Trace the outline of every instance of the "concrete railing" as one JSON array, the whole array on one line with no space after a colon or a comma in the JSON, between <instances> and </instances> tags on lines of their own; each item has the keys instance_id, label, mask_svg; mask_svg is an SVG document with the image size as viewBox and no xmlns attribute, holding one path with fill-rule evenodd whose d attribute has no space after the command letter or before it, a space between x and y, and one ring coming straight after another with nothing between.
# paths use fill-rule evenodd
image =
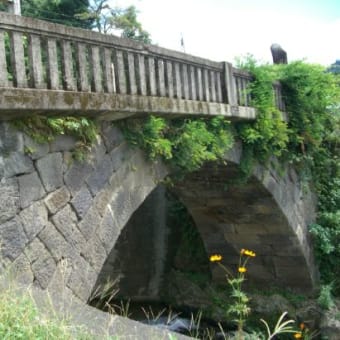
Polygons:
<instances>
[{"instance_id":1,"label":"concrete railing","mask_svg":"<svg viewBox=\"0 0 340 340\"><path fill-rule=\"evenodd\" d=\"M246 72L233 68L231 64L226 62L215 62L151 45L146 45L130 40L47 22L26 17L22 17L0 12L0 87L8 87L102 93L111 93L163 97L215 103L225 103L231 106L249 106L250 98L246 89L252 77ZM282 102L279 85L274 85L278 106Z\"/></svg>"}]
</instances>

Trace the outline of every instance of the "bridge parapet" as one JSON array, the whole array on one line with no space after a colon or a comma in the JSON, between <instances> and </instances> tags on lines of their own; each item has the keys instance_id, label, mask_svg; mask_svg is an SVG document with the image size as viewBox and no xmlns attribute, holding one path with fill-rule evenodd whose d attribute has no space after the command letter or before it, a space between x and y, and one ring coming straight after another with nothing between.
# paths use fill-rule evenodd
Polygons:
<instances>
[{"instance_id":1,"label":"bridge parapet","mask_svg":"<svg viewBox=\"0 0 340 340\"><path fill-rule=\"evenodd\" d=\"M66 111L68 100L70 112L78 108L74 102L76 98L82 110L91 112L110 111L110 107L95 108L84 104L84 98L92 100L97 98L92 94L98 94L97 100L107 101L107 95L112 95L120 101L119 111L125 111L128 105L130 111L162 112L165 106L168 112L178 113L215 114L228 114L237 118L255 119L255 112L250 106L250 97L246 90L251 78L249 73L234 68L229 62L216 62L163 48L109 35L105 35L95 32L56 24L26 17L22 17L0 12L0 89L20 89L24 96L34 97L34 93L27 90L40 90L40 93L46 95L46 91L64 91L82 93L81 98L73 97L63 98L65 104L53 109ZM167 98L166 102L149 103L143 110L134 103L137 97ZM34 107L35 111L51 109L53 101L48 96L48 105L42 103L42 107ZM1 110L17 109L22 107L12 107L5 102L0 105ZM180 101L201 102L199 106L195 105L190 109L184 106L188 104ZM281 98L280 87L275 87L276 96ZM3 94L12 98L18 91ZM173 110L172 101L176 101L178 108ZM157 104L164 107L157 110ZM83 93L91 95L86 97Z\"/></svg>"}]
</instances>

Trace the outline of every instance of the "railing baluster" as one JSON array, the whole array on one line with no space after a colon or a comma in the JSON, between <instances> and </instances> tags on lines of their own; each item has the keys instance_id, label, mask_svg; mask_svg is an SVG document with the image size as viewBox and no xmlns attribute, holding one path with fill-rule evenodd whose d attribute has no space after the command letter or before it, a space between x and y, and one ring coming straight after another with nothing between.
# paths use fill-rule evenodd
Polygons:
<instances>
[{"instance_id":1,"label":"railing baluster","mask_svg":"<svg viewBox=\"0 0 340 340\"><path fill-rule=\"evenodd\" d=\"M9 85L8 82L7 61L6 60L5 39L5 32L2 30L0 30L0 87L6 87Z\"/></svg>"},{"instance_id":2,"label":"railing baluster","mask_svg":"<svg viewBox=\"0 0 340 340\"><path fill-rule=\"evenodd\" d=\"M190 65L189 70L189 80L191 93L190 94L190 99L193 100L197 100L196 82L195 75L195 67L192 65Z\"/></svg>"},{"instance_id":3,"label":"railing baluster","mask_svg":"<svg viewBox=\"0 0 340 340\"><path fill-rule=\"evenodd\" d=\"M176 62L174 65L175 69L175 96L179 99L183 98L182 97L182 84L181 80L180 67L179 63Z\"/></svg>"},{"instance_id":4,"label":"railing baluster","mask_svg":"<svg viewBox=\"0 0 340 340\"><path fill-rule=\"evenodd\" d=\"M209 78L208 71L207 69L203 69L203 100L209 102L210 100L210 91Z\"/></svg>"},{"instance_id":5,"label":"railing baluster","mask_svg":"<svg viewBox=\"0 0 340 340\"><path fill-rule=\"evenodd\" d=\"M144 55L138 54L137 57L137 75L138 75L137 79L138 93L143 96L147 95L147 86L146 77L145 64L145 60Z\"/></svg>"},{"instance_id":6,"label":"railing baluster","mask_svg":"<svg viewBox=\"0 0 340 340\"><path fill-rule=\"evenodd\" d=\"M99 47L97 46L91 46L90 51L91 60L92 72L92 79L93 83L92 86L94 91L97 92L103 92L102 77L102 70L100 56L99 51Z\"/></svg>"},{"instance_id":7,"label":"railing baluster","mask_svg":"<svg viewBox=\"0 0 340 340\"><path fill-rule=\"evenodd\" d=\"M223 102L222 94L221 79L221 73L219 72L217 73L216 74L216 79L217 95L217 102L221 103L222 102Z\"/></svg>"},{"instance_id":8,"label":"railing baluster","mask_svg":"<svg viewBox=\"0 0 340 340\"><path fill-rule=\"evenodd\" d=\"M122 51L116 51L116 52L114 56L114 62L116 79L117 91L121 94L126 94L127 92L127 86L125 68L124 62L123 53Z\"/></svg>"},{"instance_id":9,"label":"railing baluster","mask_svg":"<svg viewBox=\"0 0 340 340\"><path fill-rule=\"evenodd\" d=\"M48 88L52 90L58 90L59 88L59 74L58 65L57 48L57 44L56 39L52 38L48 38L47 41L47 76Z\"/></svg>"},{"instance_id":10,"label":"railing baluster","mask_svg":"<svg viewBox=\"0 0 340 340\"><path fill-rule=\"evenodd\" d=\"M135 65L134 54L129 52L127 57L128 63L128 67L129 85L129 90L130 94L137 94L137 85L135 71Z\"/></svg>"},{"instance_id":11,"label":"railing baluster","mask_svg":"<svg viewBox=\"0 0 340 340\"><path fill-rule=\"evenodd\" d=\"M183 64L182 67L183 83L184 97L185 99L189 99L190 98L189 95L190 93L189 88L188 69L187 64Z\"/></svg>"},{"instance_id":12,"label":"railing baluster","mask_svg":"<svg viewBox=\"0 0 340 340\"><path fill-rule=\"evenodd\" d=\"M148 75L150 95L152 96L156 96L157 95L156 78L155 65L155 61L153 57L148 57Z\"/></svg>"},{"instance_id":13,"label":"railing baluster","mask_svg":"<svg viewBox=\"0 0 340 340\"><path fill-rule=\"evenodd\" d=\"M31 34L29 37L29 61L30 79L31 87L39 89L46 88L46 85L43 78L42 58L41 55L41 44L40 37L36 35Z\"/></svg>"},{"instance_id":14,"label":"railing baluster","mask_svg":"<svg viewBox=\"0 0 340 340\"><path fill-rule=\"evenodd\" d=\"M173 66L171 61L167 61L166 64L166 74L168 90L168 94L169 98L173 98L174 96L174 85L173 70Z\"/></svg>"},{"instance_id":15,"label":"railing baluster","mask_svg":"<svg viewBox=\"0 0 340 340\"><path fill-rule=\"evenodd\" d=\"M165 72L164 61L160 59L157 61L158 77L158 92L161 97L165 97L166 96L165 79Z\"/></svg>"},{"instance_id":16,"label":"railing baluster","mask_svg":"<svg viewBox=\"0 0 340 340\"><path fill-rule=\"evenodd\" d=\"M201 68L198 68L197 71L197 75L198 91L198 99L199 101L203 101L203 81L202 72Z\"/></svg>"},{"instance_id":17,"label":"railing baluster","mask_svg":"<svg viewBox=\"0 0 340 340\"><path fill-rule=\"evenodd\" d=\"M224 70L224 74L225 94L227 103L232 106L236 106L237 104L237 96L236 83L235 78L233 74L233 68L231 63L224 62L223 64Z\"/></svg>"},{"instance_id":18,"label":"railing baluster","mask_svg":"<svg viewBox=\"0 0 340 340\"><path fill-rule=\"evenodd\" d=\"M91 88L90 89L88 70L88 63L86 54L87 50L87 46L86 45L82 43L78 43L77 46L77 65L79 76L78 83L78 87L81 91L85 92L89 92Z\"/></svg>"},{"instance_id":19,"label":"railing baluster","mask_svg":"<svg viewBox=\"0 0 340 340\"><path fill-rule=\"evenodd\" d=\"M69 41L62 41L61 46L62 54L63 76L63 86L65 90L74 91L76 90L76 85L74 76L73 63L72 51L71 42Z\"/></svg>"},{"instance_id":20,"label":"railing baluster","mask_svg":"<svg viewBox=\"0 0 340 340\"><path fill-rule=\"evenodd\" d=\"M114 73L114 65L112 59L112 50L108 48L104 48L104 54L103 59L104 57L103 63L104 71L103 69L104 81L104 86L105 92L109 93L113 93L116 92L115 80Z\"/></svg>"},{"instance_id":21,"label":"railing baluster","mask_svg":"<svg viewBox=\"0 0 340 340\"><path fill-rule=\"evenodd\" d=\"M211 92L211 100L212 102L216 102L216 91L215 76L215 72L211 70L210 73Z\"/></svg>"},{"instance_id":22,"label":"railing baluster","mask_svg":"<svg viewBox=\"0 0 340 340\"><path fill-rule=\"evenodd\" d=\"M25 62L24 51L24 44L23 40L24 38L22 33L12 31L10 34L11 50L11 55L13 75L13 82L14 86L19 88L23 88L27 87L27 82Z\"/></svg>"}]
</instances>

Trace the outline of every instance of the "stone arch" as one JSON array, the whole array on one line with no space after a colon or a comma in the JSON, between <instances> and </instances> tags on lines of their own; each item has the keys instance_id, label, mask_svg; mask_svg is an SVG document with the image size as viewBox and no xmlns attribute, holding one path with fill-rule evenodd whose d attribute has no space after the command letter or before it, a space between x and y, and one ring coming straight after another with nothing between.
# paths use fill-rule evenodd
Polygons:
<instances>
[{"instance_id":1,"label":"stone arch","mask_svg":"<svg viewBox=\"0 0 340 340\"><path fill-rule=\"evenodd\" d=\"M54 290L67 289L83 301L87 301L105 261L123 228L133 213L168 172L161 162L149 162L141 151L128 146L119 130L108 123L103 124L100 137L85 162L72 161L71 151L75 143L74 138L62 136L50 144L40 145L21 133L12 129L6 122L0 125L0 160L1 166L0 199L5 203L0 208L1 255L3 263L17 272L17 279L26 284L34 284L40 288ZM288 284L293 287L312 287L316 276L306 229L308 221L308 210L304 208L312 201L306 199L293 172L289 170L282 178L275 175L275 171L258 167L246 188L234 189L229 197L223 195L222 185L226 175L232 176L237 168L231 164L239 161L240 151L237 147L229 155L230 167L213 167L208 165L190 176L177 186L177 191L194 218L208 252L222 252L230 265L234 265L236 253L239 247L250 247L259 252L266 250L250 274L258 281L263 276L269 282ZM221 197L232 205L233 198L242 198L246 205L261 207L261 201L270 202L269 207L262 204L267 213L260 216L275 219L275 234L268 228L259 228L254 223L248 226L232 223L232 210L226 218L223 213L228 210L228 204L223 204L222 216L215 208L207 186L203 186L198 190L198 185L207 181L218 186ZM214 272L215 279L221 278L221 273ZM272 216L269 209L275 209L277 216ZM224 240L214 244L214 239ZM240 214L247 213L244 207Z\"/></svg>"}]
</instances>

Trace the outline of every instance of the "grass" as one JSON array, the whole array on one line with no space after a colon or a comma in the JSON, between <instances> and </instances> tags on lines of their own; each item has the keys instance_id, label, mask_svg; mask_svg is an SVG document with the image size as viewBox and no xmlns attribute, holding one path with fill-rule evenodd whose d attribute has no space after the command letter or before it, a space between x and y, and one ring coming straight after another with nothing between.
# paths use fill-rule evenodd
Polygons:
<instances>
[{"instance_id":1,"label":"grass","mask_svg":"<svg viewBox=\"0 0 340 340\"><path fill-rule=\"evenodd\" d=\"M18 293L18 290L13 287L0 290L0 339L7 340L15 340L19 339L32 340L56 339L60 340L83 339L91 339L92 337L84 332L80 327L71 326L67 319L62 320L43 313L39 310L30 294L29 290Z\"/></svg>"}]
</instances>

